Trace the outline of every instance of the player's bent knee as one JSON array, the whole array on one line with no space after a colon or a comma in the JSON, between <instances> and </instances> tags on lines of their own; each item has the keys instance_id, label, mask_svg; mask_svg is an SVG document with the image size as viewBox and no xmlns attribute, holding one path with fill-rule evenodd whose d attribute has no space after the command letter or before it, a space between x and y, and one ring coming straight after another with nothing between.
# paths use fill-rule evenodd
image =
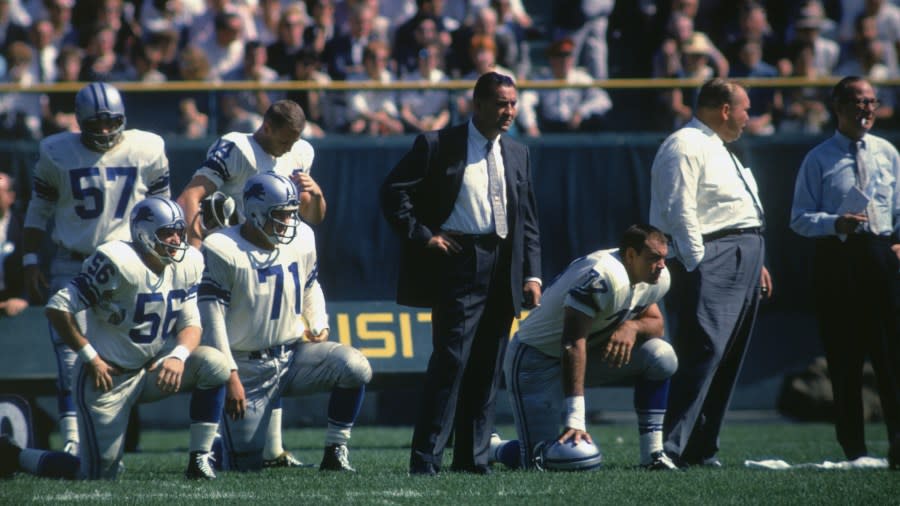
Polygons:
<instances>
[{"instance_id":1,"label":"player's bent knee","mask_svg":"<svg viewBox=\"0 0 900 506\"><path fill-rule=\"evenodd\" d=\"M228 379L230 375L230 368L224 354L220 351L212 347L201 345L196 348L191 354L189 360L195 360L197 369L197 388L206 389L217 387L225 383Z\"/></svg>"},{"instance_id":2,"label":"player's bent knee","mask_svg":"<svg viewBox=\"0 0 900 506\"><path fill-rule=\"evenodd\" d=\"M670 344L662 339L655 338L647 341L642 347L647 354L648 365L645 371L645 378L652 380L662 380L671 377L677 371L678 365L678 359L674 350Z\"/></svg>"},{"instance_id":3,"label":"player's bent knee","mask_svg":"<svg viewBox=\"0 0 900 506\"><path fill-rule=\"evenodd\" d=\"M337 386L343 388L354 388L370 383L372 376L372 371L370 363L364 355L357 349L347 346L342 345L332 351L332 357L337 358L341 363L342 373Z\"/></svg>"}]
</instances>

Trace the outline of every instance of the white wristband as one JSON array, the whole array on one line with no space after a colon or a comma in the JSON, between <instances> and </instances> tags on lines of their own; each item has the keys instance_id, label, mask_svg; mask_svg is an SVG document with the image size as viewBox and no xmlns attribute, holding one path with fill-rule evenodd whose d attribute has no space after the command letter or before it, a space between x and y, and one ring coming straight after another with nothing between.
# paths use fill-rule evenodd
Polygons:
<instances>
[{"instance_id":1,"label":"white wristband","mask_svg":"<svg viewBox=\"0 0 900 506\"><path fill-rule=\"evenodd\" d=\"M91 362L98 354L92 345L88 343L80 349L77 353L80 358L86 363Z\"/></svg>"},{"instance_id":2,"label":"white wristband","mask_svg":"<svg viewBox=\"0 0 900 506\"><path fill-rule=\"evenodd\" d=\"M565 425L569 428L584 431L586 430L585 413L585 401L584 396L574 396L566 398L566 405L567 413Z\"/></svg>"},{"instance_id":3,"label":"white wristband","mask_svg":"<svg viewBox=\"0 0 900 506\"><path fill-rule=\"evenodd\" d=\"M39 258L37 253L27 253L23 255L22 262L24 267L26 267L39 264Z\"/></svg>"},{"instance_id":4,"label":"white wristband","mask_svg":"<svg viewBox=\"0 0 900 506\"><path fill-rule=\"evenodd\" d=\"M180 359L183 362L185 362L191 352L183 345L178 345L171 351L167 357L172 357Z\"/></svg>"}]
</instances>

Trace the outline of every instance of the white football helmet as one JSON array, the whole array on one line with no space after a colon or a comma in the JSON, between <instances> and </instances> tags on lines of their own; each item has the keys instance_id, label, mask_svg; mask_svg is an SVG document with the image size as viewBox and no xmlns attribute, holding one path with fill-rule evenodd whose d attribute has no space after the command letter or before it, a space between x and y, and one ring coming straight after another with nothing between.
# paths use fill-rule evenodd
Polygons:
<instances>
[{"instance_id":1,"label":"white football helmet","mask_svg":"<svg viewBox=\"0 0 900 506\"><path fill-rule=\"evenodd\" d=\"M78 92L75 98L75 116L81 132L82 141L88 146L99 151L107 151L116 145L120 140L126 124L126 119L124 105L119 91L111 85L100 82L95 82L87 85ZM103 132L100 121L111 122L114 126L109 132Z\"/></svg>"},{"instance_id":2,"label":"white football helmet","mask_svg":"<svg viewBox=\"0 0 900 506\"><path fill-rule=\"evenodd\" d=\"M538 470L547 471L588 471L600 468L602 461L602 455L599 448L593 443L583 440L576 445L571 439L561 444L555 440L541 442L536 445L534 451L534 465Z\"/></svg>"},{"instance_id":3,"label":"white football helmet","mask_svg":"<svg viewBox=\"0 0 900 506\"><path fill-rule=\"evenodd\" d=\"M263 233L272 245L290 243L296 235L299 222L299 199L296 187L290 179L275 173L261 173L250 178L244 186L243 196L244 210L248 222ZM286 220L278 220L272 216L273 211L291 211L290 217Z\"/></svg>"},{"instance_id":4,"label":"white football helmet","mask_svg":"<svg viewBox=\"0 0 900 506\"><path fill-rule=\"evenodd\" d=\"M133 242L140 248L152 254L158 258L165 264L172 262L180 262L184 259L188 246L186 239L186 225L182 209L177 203L168 199L156 196L151 196L136 204L131 213L130 220L130 229ZM180 240L178 244L169 244L159 239L160 231L164 236L174 230L178 233Z\"/></svg>"}]
</instances>

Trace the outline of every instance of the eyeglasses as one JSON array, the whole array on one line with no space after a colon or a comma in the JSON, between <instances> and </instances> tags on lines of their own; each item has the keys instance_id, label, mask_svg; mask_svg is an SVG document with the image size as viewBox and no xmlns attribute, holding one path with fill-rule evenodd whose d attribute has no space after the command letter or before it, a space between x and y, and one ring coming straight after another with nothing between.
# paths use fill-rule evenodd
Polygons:
<instances>
[{"instance_id":1,"label":"eyeglasses","mask_svg":"<svg viewBox=\"0 0 900 506\"><path fill-rule=\"evenodd\" d=\"M877 99L871 98L860 98L862 99L851 100L847 102L855 103L858 106L863 107L867 107L871 105L873 109L877 109L881 106L881 101Z\"/></svg>"}]
</instances>

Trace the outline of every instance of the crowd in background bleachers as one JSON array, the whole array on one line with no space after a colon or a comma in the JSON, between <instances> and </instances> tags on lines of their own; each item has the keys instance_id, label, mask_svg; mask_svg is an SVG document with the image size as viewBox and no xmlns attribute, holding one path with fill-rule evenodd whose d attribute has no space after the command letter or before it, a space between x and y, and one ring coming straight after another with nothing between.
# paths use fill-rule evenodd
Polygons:
<instances>
[{"instance_id":1,"label":"crowd in background bleachers","mask_svg":"<svg viewBox=\"0 0 900 506\"><path fill-rule=\"evenodd\" d=\"M898 77L900 0L530 0L0 0L0 75L3 81L23 85L76 81L134 81L154 83L183 80L216 82L297 80L324 84L335 81L379 82L472 79L491 69L521 80L562 80L574 83L621 77L709 78L714 76L745 77L799 76L812 78L858 74L875 80ZM261 123L261 115L272 101L287 96L301 104L309 117L306 137L330 134L389 135L435 129L469 116L468 94L440 90L380 91L308 91L218 92L212 106L203 94L187 93L165 106L177 110L177 133L196 139L232 130L252 131ZM531 136L552 132L639 129L673 130L692 117L695 88L687 87L633 92L595 88L522 90L517 134ZM833 126L824 87L751 88L751 135L768 135L777 131L819 133ZM74 127L72 93L6 93L0 97L0 139L33 139ZM878 115L882 126L894 126L894 89L881 89Z\"/></svg>"}]
</instances>

